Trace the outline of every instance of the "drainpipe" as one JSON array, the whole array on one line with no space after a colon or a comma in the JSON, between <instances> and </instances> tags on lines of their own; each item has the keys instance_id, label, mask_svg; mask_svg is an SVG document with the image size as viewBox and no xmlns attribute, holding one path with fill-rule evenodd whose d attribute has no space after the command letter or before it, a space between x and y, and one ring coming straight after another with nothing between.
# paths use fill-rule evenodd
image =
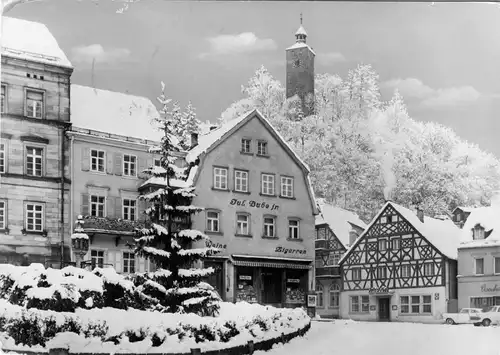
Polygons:
<instances>
[{"instance_id":1,"label":"drainpipe","mask_svg":"<svg viewBox=\"0 0 500 355\"><path fill-rule=\"evenodd\" d=\"M70 147L70 161L69 161L71 172L71 181L72 183L70 189L70 223L71 229L74 225L74 207L73 203L74 199L74 166L73 168L74 159L73 154L74 156L74 135L71 136ZM73 254L74 253L70 252L70 260L73 261Z\"/></svg>"},{"instance_id":2,"label":"drainpipe","mask_svg":"<svg viewBox=\"0 0 500 355\"><path fill-rule=\"evenodd\" d=\"M65 146L64 142L65 138L66 128L62 128L61 141L61 169L60 167L61 175L61 191L60 189L61 198L60 196L61 202L61 245L60 268L63 269L64 255L64 247L65 243L64 236L64 206L65 202L64 195L64 188L65 184L64 177L65 157L64 150Z\"/></svg>"}]
</instances>

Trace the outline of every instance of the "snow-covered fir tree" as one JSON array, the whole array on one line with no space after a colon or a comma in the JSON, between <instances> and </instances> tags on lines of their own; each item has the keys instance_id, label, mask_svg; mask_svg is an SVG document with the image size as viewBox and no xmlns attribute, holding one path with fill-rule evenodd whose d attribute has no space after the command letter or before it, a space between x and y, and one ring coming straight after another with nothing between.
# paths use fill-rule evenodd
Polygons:
<instances>
[{"instance_id":1,"label":"snow-covered fir tree","mask_svg":"<svg viewBox=\"0 0 500 355\"><path fill-rule=\"evenodd\" d=\"M143 292L147 295L158 299L168 312L194 313L202 315L214 315L218 313L220 299L216 292L201 281L214 272L213 268L194 268L195 263L206 257L217 253L218 249L212 247L192 248L192 243L209 238L197 230L187 229L181 229L189 225L190 216L203 210L203 208L191 205L191 199L195 197L194 188L186 182L187 168L179 168L174 163L176 158L171 155L173 151L180 148L178 142L171 129L174 124L176 104L171 110L169 106L171 101L165 97L163 82L162 85L162 95L158 98L163 107L158 121L164 132L160 147L152 149L161 154L160 165L149 168L146 172L164 187L140 196L151 205L146 211L151 223L149 227L137 230L135 253L155 264L159 271L144 275L143 286Z\"/></svg>"},{"instance_id":2,"label":"snow-covered fir tree","mask_svg":"<svg viewBox=\"0 0 500 355\"><path fill-rule=\"evenodd\" d=\"M194 133L199 134L201 129L200 130L201 122L197 119L196 111L194 107L190 101L184 110L182 123L184 126L182 133L181 131L180 143L182 147L187 150L191 144L190 139L191 141L191 134Z\"/></svg>"}]
</instances>

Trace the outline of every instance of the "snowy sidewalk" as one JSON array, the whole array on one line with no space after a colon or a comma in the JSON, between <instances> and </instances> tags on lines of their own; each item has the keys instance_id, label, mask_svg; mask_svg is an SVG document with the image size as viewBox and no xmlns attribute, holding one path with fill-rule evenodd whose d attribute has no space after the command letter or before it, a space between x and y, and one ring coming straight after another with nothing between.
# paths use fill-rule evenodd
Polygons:
<instances>
[{"instance_id":1,"label":"snowy sidewalk","mask_svg":"<svg viewBox=\"0 0 500 355\"><path fill-rule=\"evenodd\" d=\"M500 355L500 327L475 327L471 325L451 325L399 323L352 322L337 320L333 322L312 322L311 330L303 337L295 339L285 345L279 344L274 349L267 352L256 352L255 355L326 355L337 354L364 355L368 353L372 355L462 355Z\"/></svg>"}]
</instances>

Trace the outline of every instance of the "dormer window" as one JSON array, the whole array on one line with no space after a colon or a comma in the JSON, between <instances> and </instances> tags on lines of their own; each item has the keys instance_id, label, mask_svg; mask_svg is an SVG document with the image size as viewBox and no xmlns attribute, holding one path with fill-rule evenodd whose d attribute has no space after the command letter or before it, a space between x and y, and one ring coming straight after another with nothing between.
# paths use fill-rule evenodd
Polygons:
<instances>
[{"instance_id":1,"label":"dormer window","mask_svg":"<svg viewBox=\"0 0 500 355\"><path fill-rule=\"evenodd\" d=\"M477 224L473 229L473 240L480 240L485 239L485 231L483 227L481 225Z\"/></svg>"}]
</instances>

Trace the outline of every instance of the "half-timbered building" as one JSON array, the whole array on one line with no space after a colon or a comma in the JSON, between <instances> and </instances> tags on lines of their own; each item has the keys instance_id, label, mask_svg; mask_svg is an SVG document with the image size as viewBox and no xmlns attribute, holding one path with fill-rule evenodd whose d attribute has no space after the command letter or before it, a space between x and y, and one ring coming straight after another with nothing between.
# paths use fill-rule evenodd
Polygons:
<instances>
[{"instance_id":1,"label":"half-timbered building","mask_svg":"<svg viewBox=\"0 0 500 355\"><path fill-rule=\"evenodd\" d=\"M347 250L364 230L367 225L354 213L325 203L321 198L317 200L320 213L316 218L315 264L317 303L317 314L324 318L339 318L340 294L342 283L339 262L341 258Z\"/></svg>"},{"instance_id":2,"label":"half-timbered building","mask_svg":"<svg viewBox=\"0 0 500 355\"><path fill-rule=\"evenodd\" d=\"M425 216L421 210L414 212L392 202L387 202L382 208L367 228L350 248L341 260L343 290L340 301L342 318L349 318L357 320L428 322L440 322L442 313L456 310L457 302L457 249L460 240L459 235L460 230L449 220L439 220Z\"/></svg>"}]
</instances>

